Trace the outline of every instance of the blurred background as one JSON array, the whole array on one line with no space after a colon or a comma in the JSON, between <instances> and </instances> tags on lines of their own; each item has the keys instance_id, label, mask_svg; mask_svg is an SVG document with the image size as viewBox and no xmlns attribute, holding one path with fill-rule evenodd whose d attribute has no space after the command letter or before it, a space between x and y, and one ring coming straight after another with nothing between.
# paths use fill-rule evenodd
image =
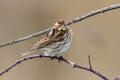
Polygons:
<instances>
[{"instance_id":1,"label":"blurred background","mask_svg":"<svg viewBox=\"0 0 120 80\"><path fill-rule=\"evenodd\" d=\"M0 0L0 44L22 37L35 33L50 27L59 19L64 19L67 21L83 15L94 10L96 10L111 5L120 3L120 1L118 0ZM91 55L91 59L92 63L94 69L100 72L111 79L113 79L115 76L120 75L120 61L119 63L120 57L120 9L116 9L116 10L109 11L105 13L94 16L80 22L70 25L70 26L74 33L73 39L72 43L70 47L62 56L72 61L84 66L88 66L88 55ZM102 80L97 76L87 71L75 68L75 69L71 67L71 65L62 62L60 63L56 60L45 59L41 58L43 59L35 59L27 61L15 67L7 73L1 76L0 75L0 80L75 80ZM39 40L39 36L38 38L33 38L23 42L8 46L0 48L0 71L2 71L13 63L17 60L23 58L17 55L24 52L32 47L34 43ZM40 52L37 52L33 54L40 54Z\"/></svg>"}]
</instances>

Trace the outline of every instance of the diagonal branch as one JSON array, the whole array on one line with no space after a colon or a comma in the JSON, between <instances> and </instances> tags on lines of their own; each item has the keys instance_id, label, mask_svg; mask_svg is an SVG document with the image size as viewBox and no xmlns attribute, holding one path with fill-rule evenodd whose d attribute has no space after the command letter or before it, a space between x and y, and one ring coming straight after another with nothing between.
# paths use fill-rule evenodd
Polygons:
<instances>
[{"instance_id":1,"label":"diagonal branch","mask_svg":"<svg viewBox=\"0 0 120 80\"><path fill-rule=\"evenodd\" d=\"M103 8L97 10L86 14L82 16L67 22L67 25L72 25L70 24L75 23L81 21L90 17L96 15L100 13L103 13L111 10L120 8L120 4L116 4L114 5L113 5ZM9 45L23 41L31 38L36 37L40 35L49 31L51 29L49 28L47 29L46 29L42 31L35 33L31 35L26 36L12 41L10 41L6 43L0 45L0 47L8 46Z\"/></svg>"},{"instance_id":2,"label":"diagonal branch","mask_svg":"<svg viewBox=\"0 0 120 80\"><path fill-rule=\"evenodd\" d=\"M90 72L98 76L104 80L109 80L109 79L99 72L93 69L93 68L82 66L71 61L66 59L61 56L62 57L55 57L57 56L53 57L52 58L51 60L56 59L60 61L62 61L66 63L70 64L74 67L72 68L79 68ZM34 55L32 56L26 57L17 61L6 69L2 72L0 72L0 76L7 72L13 68L17 65L21 63L30 59L39 58L50 58L52 57L40 55Z\"/></svg>"},{"instance_id":3,"label":"diagonal branch","mask_svg":"<svg viewBox=\"0 0 120 80\"><path fill-rule=\"evenodd\" d=\"M49 31L51 29L49 28L47 29L46 29L42 31L29 35L15 40L11 41L8 42L0 45L0 47L2 47L10 45L16 43L21 42L28 39L39 36Z\"/></svg>"}]
</instances>

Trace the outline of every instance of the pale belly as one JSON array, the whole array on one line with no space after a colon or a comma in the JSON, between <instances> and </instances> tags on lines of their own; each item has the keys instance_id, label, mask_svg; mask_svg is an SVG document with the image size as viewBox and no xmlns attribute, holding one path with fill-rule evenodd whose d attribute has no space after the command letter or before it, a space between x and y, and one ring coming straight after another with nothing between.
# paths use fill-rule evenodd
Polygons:
<instances>
[{"instance_id":1,"label":"pale belly","mask_svg":"<svg viewBox=\"0 0 120 80\"><path fill-rule=\"evenodd\" d=\"M68 35L67 39L63 42L57 42L57 46L56 43L53 47L52 45L50 49L50 47L48 48L44 48L40 50L44 50L43 51L46 56L55 56L60 54L66 51L69 47L72 41L72 31L70 35ZM58 46L59 46L59 47L58 48Z\"/></svg>"}]
</instances>

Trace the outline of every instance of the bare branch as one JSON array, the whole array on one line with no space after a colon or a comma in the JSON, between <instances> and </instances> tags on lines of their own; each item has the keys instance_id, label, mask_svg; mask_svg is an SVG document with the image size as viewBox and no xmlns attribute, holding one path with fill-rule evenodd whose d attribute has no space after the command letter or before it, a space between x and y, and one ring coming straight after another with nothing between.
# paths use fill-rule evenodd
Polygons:
<instances>
[{"instance_id":1,"label":"bare branch","mask_svg":"<svg viewBox=\"0 0 120 80\"><path fill-rule=\"evenodd\" d=\"M42 31L35 33L31 35L26 36L15 40L11 41L8 42L0 45L0 47L2 47L10 45L16 43L21 42L28 39L35 37L36 37L45 33L49 31L51 29L49 28L47 29L46 29Z\"/></svg>"},{"instance_id":2,"label":"bare branch","mask_svg":"<svg viewBox=\"0 0 120 80\"><path fill-rule=\"evenodd\" d=\"M66 63L70 64L74 67L72 68L79 68L84 70L89 71L98 76L104 80L109 80L109 79L99 72L89 67L82 66L73 62L62 57L55 57L57 56L53 57L52 56L52 61L54 59L58 59L56 60L62 61ZM2 72L1 71L0 76L7 72L13 68L17 65L21 63L30 59L39 58L51 58L51 57L47 56L39 55L34 55L32 56L26 57L17 61L6 69Z\"/></svg>"},{"instance_id":3,"label":"bare branch","mask_svg":"<svg viewBox=\"0 0 120 80\"><path fill-rule=\"evenodd\" d=\"M92 63L91 65L90 55L88 55L88 57L90 69L92 69Z\"/></svg>"},{"instance_id":4,"label":"bare branch","mask_svg":"<svg viewBox=\"0 0 120 80\"><path fill-rule=\"evenodd\" d=\"M114 4L116 5L112 5L104 8L99 9L95 11L93 11L82 16L72 20L67 23L67 25L72 25L70 24L75 23L83 20L95 15L106 12L111 10L120 8L120 4Z\"/></svg>"},{"instance_id":5,"label":"bare branch","mask_svg":"<svg viewBox=\"0 0 120 80\"><path fill-rule=\"evenodd\" d=\"M98 14L101 13L115 9L116 9L120 8L120 4L116 4L111 6L110 6L100 9L97 10L86 14L82 16L67 22L67 25L72 25L70 24L75 23L81 21L90 17ZM8 46L9 45L23 41L31 38L36 37L40 35L49 31L51 29L49 28L47 29L46 29L42 31L35 33L31 35L26 36L22 38L21 38L11 41L8 42L0 45L0 47Z\"/></svg>"}]
</instances>

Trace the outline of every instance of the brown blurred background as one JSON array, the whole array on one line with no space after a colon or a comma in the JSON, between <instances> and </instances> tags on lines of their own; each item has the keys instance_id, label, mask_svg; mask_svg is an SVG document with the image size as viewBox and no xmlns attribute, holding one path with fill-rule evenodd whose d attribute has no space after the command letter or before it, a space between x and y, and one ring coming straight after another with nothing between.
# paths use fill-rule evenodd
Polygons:
<instances>
[{"instance_id":1,"label":"brown blurred background","mask_svg":"<svg viewBox=\"0 0 120 80\"><path fill-rule=\"evenodd\" d=\"M38 32L49 27L53 25L57 20L62 18L68 21L74 18L81 16L86 13L90 12L94 10L108 6L113 4L117 4L120 3L120 0L0 0L0 43L4 43L15 39L29 35L33 33ZM111 79L113 79L115 76L120 75L120 37L120 9L116 9L118 10L114 10L95 16L91 17L81 22L79 22L70 26L72 29L74 33L73 39L72 43L70 47L63 55L64 57L81 65L88 66L88 60L87 56L89 55L93 56L91 57L93 68L102 73ZM16 66L16 67L7 73L1 76L0 75L0 80L75 80L102 80L97 76L89 72L79 69L73 69L70 64L63 63L63 62L59 64L57 60L52 61L48 59L33 59ZM0 71L4 70L6 68L10 65L16 60L22 58L17 55L25 51L32 47L32 45L40 38L34 38L23 42L8 46L1 48L0 49ZM39 52L35 53L39 55Z\"/></svg>"}]
</instances>

